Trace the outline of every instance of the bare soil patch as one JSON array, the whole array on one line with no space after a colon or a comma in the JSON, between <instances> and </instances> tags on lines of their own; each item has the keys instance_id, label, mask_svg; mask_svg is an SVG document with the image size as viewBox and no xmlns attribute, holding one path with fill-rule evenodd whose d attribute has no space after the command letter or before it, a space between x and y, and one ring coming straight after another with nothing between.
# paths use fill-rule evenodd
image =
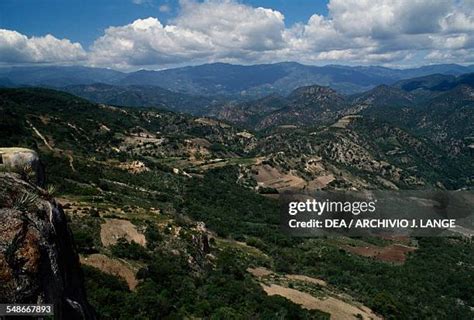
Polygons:
<instances>
[{"instance_id":1,"label":"bare soil patch","mask_svg":"<svg viewBox=\"0 0 474 320\"><path fill-rule=\"evenodd\" d=\"M218 121L210 118L198 118L194 120L197 123L210 126L219 126L223 128L231 127L229 125L223 122Z\"/></svg>"},{"instance_id":2,"label":"bare soil patch","mask_svg":"<svg viewBox=\"0 0 474 320\"><path fill-rule=\"evenodd\" d=\"M247 268L247 272L248 272L253 275L253 276L258 278L268 276L273 274L273 271L263 267L257 267L255 268Z\"/></svg>"},{"instance_id":3,"label":"bare soil patch","mask_svg":"<svg viewBox=\"0 0 474 320\"><path fill-rule=\"evenodd\" d=\"M129 172L134 174L138 174L143 172L150 171L150 169L142 162L137 160L137 161L128 162L119 164L118 167Z\"/></svg>"},{"instance_id":4,"label":"bare soil patch","mask_svg":"<svg viewBox=\"0 0 474 320\"><path fill-rule=\"evenodd\" d=\"M268 269L264 267L256 267L254 268L247 268L247 272L248 272L257 278L262 278L270 276L272 276L276 278L281 277L284 279L289 280L293 280L305 282L312 284L314 284L325 287L327 286L327 283L323 280L303 275L291 274L279 275Z\"/></svg>"},{"instance_id":5,"label":"bare soil patch","mask_svg":"<svg viewBox=\"0 0 474 320\"><path fill-rule=\"evenodd\" d=\"M145 236L137 231L136 226L127 220L117 219L106 219L105 223L101 225L101 229L100 234L101 240L104 246L108 246L116 244L118 239L123 238L130 242L133 241L143 246L147 245L146 242Z\"/></svg>"},{"instance_id":6,"label":"bare soil patch","mask_svg":"<svg viewBox=\"0 0 474 320\"><path fill-rule=\"evenodd\" d=\"M191 139L185 140L185 142L190 144L202 147L208 148L212 145L207 139L201 138L193 138Z\"/></svg>"},{"instance_id":7,"label":"bare soil patch","mask_svg":"<svg viewBox=\"0 0 474 320\"><path fill-rule=\"evenodd\" d=\"M361 116L359 115L348 115L341 118L335 123L331 126L337 128L343 128L341 129L347 128L347 127L354 119L361 118Z\"/></svg>"},{"instance_id":8,"label":"bare soil patch","mask_svg":"<svg viewBox=\"0 0 474 320\"><path fill-rule=\"evenodd\" d=\"M289 274L288 273L285 277L290 280L294 280L301 281L309 283L314 284L325 287L327 286L327 283L323 280L307 276L303 275Z\"/></svg>"},{"instance_id":9,"label":"bare soil patch","mask_svg":"<svg viewBox=\"0 0 474 320\"><path fill-rule=\"evenodd\" d=\"M253 170L257 172L254 176L258 184L265 187L274 188L278 190L295 189L303 189L306 185L306 181L302 178L290 173L286 174L282 173L275 168L269 165L265 164L266 165L257 165L253 167Z\"/></svg>"},{"instance_id":10,"label":"bare soil patch","mask_svg":"<svg viewBox=\"0 0 474 320\"><path fill-rule=\"evenodd\" d=\"M308 187L310 190L317 189L321 189L325 187L330 183L335 180L335 178L333 174L328 174L330 175L326 175L320 176L312 180L308 183Z\"/></svg>"},{"instance_id":11,"label":"bare soil patch","mask_svg":"<svg viewBox=\"0 0 474 320\"><path fill-rule=\"evenodd\" d=\"M383 247L371 246L344 246L343 248L349 252L362 256L367 257L374 258L381 261L402 264L404 263L406 259L407 253L412 252L416 250L416 248L400 244L393 244Z\"/></svg>"},{"instance_id":12,"label":"bare soil patch","mask_svg":"<svg viewBox=\"0 0 474 320\"><path fill-rule=\"evenodd\" d=\"M122 278L124 280L125 280L130 290L134 290L138 284L138 280L136 278L136 273L130 265L125 262L121 260L114 259L102 254L93 254L86 257L81 255L80 260L81 264L82 264L94 267L100 270L105 273Z\"/></svg>"},{"instance_id":13,"label":"bare soil patch","mask_svg":"<svg viewBox=\"0 0 474 320\"><path fill-rule=\"evenodd\" d=\"M363 319L382 319L382 318L373 313L370 309L364 306L356 306L339 299L332 297L316 298L308 293L274 284L268 285L261 284L262 287L268 295L279 295L284 297L295 303L300 305L304 308L311 310L318 310L331 314L331 319L344 320L348 320L357 319L357 315L361 315Z\"/></svg>"}]
</instances>

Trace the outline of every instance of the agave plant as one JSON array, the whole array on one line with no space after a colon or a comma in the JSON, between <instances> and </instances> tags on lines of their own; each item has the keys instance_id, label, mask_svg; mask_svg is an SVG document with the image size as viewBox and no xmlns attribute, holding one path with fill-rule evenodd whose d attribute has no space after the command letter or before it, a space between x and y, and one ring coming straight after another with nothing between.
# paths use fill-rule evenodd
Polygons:
<instances>
[{"instance_id":1,"label":"agave plant","mask_svg":"<svg viewBox=\"0 0 474 320\"><path fill-rule=\"evenodd\" d=\"M46 191L48 195L48 196L53 197L56 192L57 189L55 185L50 184L46 186Z\"/></svg>"},{"instance_id":2,"label":"agave plant","mask_svg":"<svg viewBox=\"0 0 474 320\"><path fill-rule=\"evenodd\" d=\"M13 204L13 208L20 211L26 211L33 206L36 202L38 198L38 195L36 194L31 193L27 192L23 192L22 195L15 199Z\"/></svg>"}]
</instances>

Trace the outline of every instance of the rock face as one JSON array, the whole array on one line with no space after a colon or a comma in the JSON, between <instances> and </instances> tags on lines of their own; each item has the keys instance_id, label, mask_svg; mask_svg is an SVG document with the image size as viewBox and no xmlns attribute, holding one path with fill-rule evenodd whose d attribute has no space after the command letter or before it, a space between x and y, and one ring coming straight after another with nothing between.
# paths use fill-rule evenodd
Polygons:
<instances>
[{"instance_id":1,"label":"rock face","mask_svg":"<svg viewBox=\"0 0 474 320\"><path fill-rule=\"evenodd\" d=\"M1 171L11 171L25 174L30 173L35 176L36 184L41 186L44 185L45 179L44 168L36 152L32 150L24 148L0 148L0 169L5 169Z\"/></svg>"},{"instance_id":2,"label":"rock face","mask_svg":"<svg viewBox=\"0 0 474 320\"><path fill-rule=\"evenodd\" d=\"M54 303L56 319L95 319L94 311L87 301L78 256L75 250L71 232L67 224L66 217L60 206L42 189L21 179L21 175L14 173L0 173L0 303Z\"/></svg>"}]
</instances>

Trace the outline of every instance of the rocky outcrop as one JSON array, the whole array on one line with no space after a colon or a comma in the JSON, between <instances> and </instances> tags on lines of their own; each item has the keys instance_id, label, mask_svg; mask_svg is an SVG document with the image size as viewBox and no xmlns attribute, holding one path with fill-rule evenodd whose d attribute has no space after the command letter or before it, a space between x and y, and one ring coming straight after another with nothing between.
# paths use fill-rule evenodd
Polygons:
<instances>
[{"instance_id":1,"label":"rocky outcrop","mask_svg":"<svg viewBox=\"0 0 474 320\"><path fill-rule=\"evenodd\" d=\"M21 174L11 173L0 173L0 303L49 303L55 305L55 314L57 319L95 319L94 311L86 300L84 285L78 257L74 247L73 238L62 209L46 191L22 179Z\"/></svg>"},{"instance_id":2,"label":"rocky outcrop","mask_svg":"<svg viewBox=\"0 0 474 320\"><path fill-rule=\"evenodd\" d=\"M0 148L0 169L4 169L2 171L16 172L26 176L30 175L33 179L37 185L43 186L45 182L45 177L44 168L36 152L32 150L25 148Z\"/></svg>"}]
</instances>

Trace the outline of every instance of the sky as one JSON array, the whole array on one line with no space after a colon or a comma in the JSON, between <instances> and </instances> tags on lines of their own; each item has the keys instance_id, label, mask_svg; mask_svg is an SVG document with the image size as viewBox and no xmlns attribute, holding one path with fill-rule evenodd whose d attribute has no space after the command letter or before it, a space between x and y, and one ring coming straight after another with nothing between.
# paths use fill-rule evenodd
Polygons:
<instances>
[{"instance_id":1,"label":"sky","mask_svg":"<svg viewBox=\"0 0 474 320\"><path fill-rule=\"evenodd\" d=\"M0 65L80 65L113 68L122 70L157 69L216 62L225 62L239 64L253 64L292 61L313 65L337 64L356 65L379 65L399 67L409 67L439 63L474 64L474 0L258 0L85 0L0 0Z\"/></svg>"}]
</instances>

